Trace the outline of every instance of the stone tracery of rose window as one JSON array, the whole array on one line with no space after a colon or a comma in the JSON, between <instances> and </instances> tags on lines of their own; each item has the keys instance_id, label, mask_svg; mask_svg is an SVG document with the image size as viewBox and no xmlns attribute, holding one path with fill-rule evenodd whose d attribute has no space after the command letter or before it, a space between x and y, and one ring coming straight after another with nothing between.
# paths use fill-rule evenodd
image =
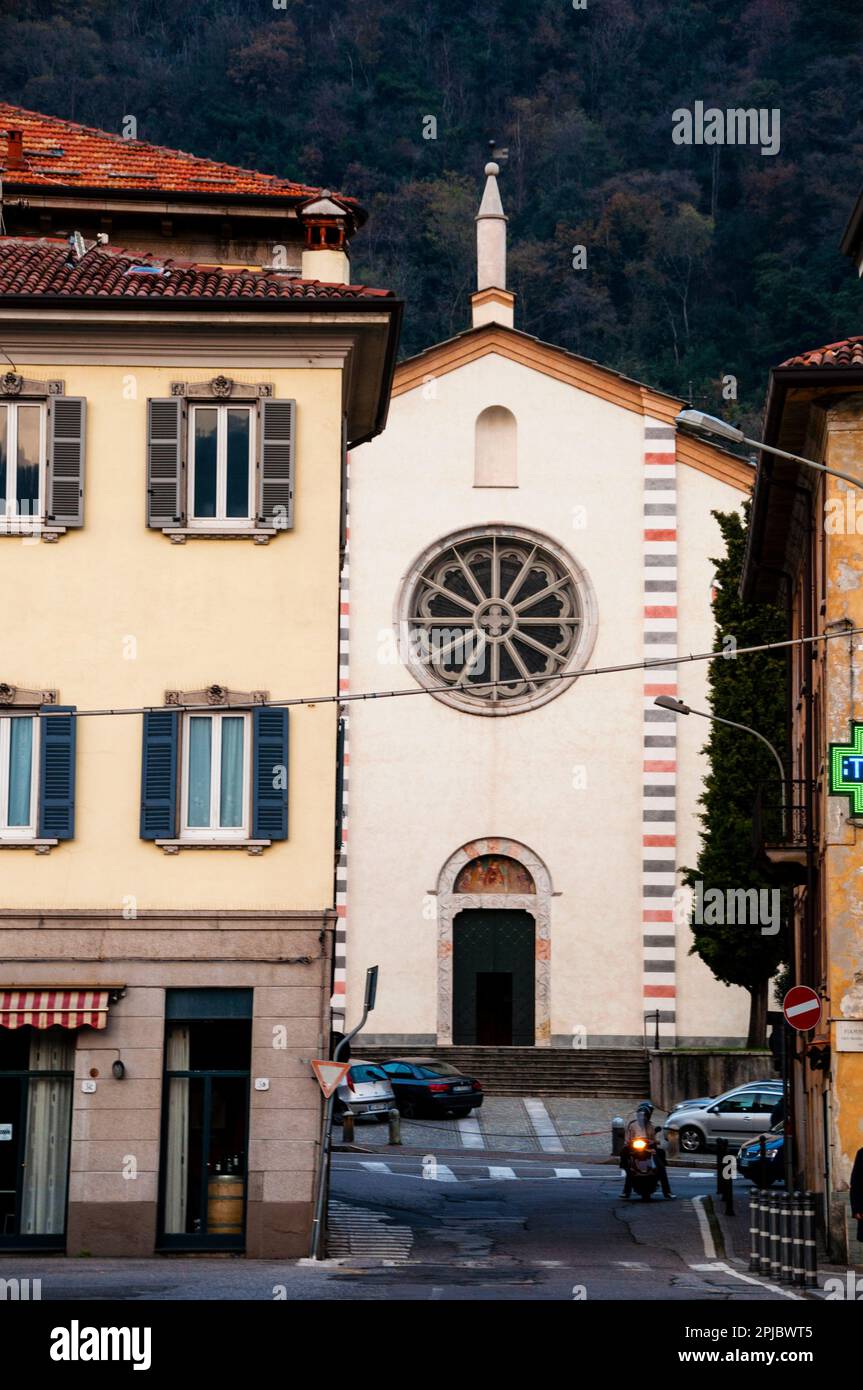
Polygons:
<instances>
[{"instance_id":1,"label":"stone tracery of rose window","mask_svg":"<svg viewBox=\"0 0 863 1390\"><path fill-rule=\"evenodd\" d=\"M414 583L408 614L413 662L462 698L497 706L547 695L557 683L548 679L566 668L578 643L583 618L576 581L563 562L539 541L491 534L486 537L457 539L428 562Z\"/></svg>"}]
</instances>

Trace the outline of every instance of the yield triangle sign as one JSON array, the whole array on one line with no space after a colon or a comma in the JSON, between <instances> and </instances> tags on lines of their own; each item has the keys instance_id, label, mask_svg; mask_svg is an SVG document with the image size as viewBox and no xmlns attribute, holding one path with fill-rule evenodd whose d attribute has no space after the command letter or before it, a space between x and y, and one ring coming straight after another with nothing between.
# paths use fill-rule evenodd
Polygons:
<instances>
[{"instance_id":1,"label":"yield triangle sign","mask_svg":"<svg viewBox=\"0 0 863 1390\"><path fill-rule=\"evenodd\" d=\"M326 1060L312 1059L311 1064L325 1098L329 1098L343 1079L350 1067L350 1062L335 1062Z\"/></svg>"}]
</instances>

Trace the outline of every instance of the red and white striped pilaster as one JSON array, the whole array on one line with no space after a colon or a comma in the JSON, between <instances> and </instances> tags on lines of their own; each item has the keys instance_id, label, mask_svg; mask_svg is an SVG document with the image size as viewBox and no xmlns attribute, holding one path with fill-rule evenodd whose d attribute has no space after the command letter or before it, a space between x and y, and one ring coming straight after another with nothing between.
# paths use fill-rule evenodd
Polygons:
<instances>
[{"instance_id":1,"label":"red and white striped pilaster","mask_svg":"<svg viewBox=\"0 0 863 1390\"><path fill-rule=\"evenodd\" d=\"M653 706L656 695L677 696L677 548L676 447L674 427L645 416L643 556L643 645L645 661L673 658L669 664L644 672L642 814L642 990L644 1014L649 1014L648 1037L653 1038L655 1010L660 1009L659 1034L666 1039L676 1035L675 924L673 906L676 877L676 788L677 760L676 715Z\"/></svg>"},{"instance_id":2,"label":"red and white striped pilaster","mask_svg":"<svg viewBox=\"0 0 863 1390\"><path fill-rule=\"evenodd\" d=\"M344 1032L345 1026L346 965L348 882L349 789L350 773L350 734L349 703L341 706L344 724L342 802L342 844L336 867L335 890L335 904L337 916L334 956L334 980L331 1013L331 1024L334 1031ZM339 642L339 660L338 679L340 696L348 693L350 682L349 658L350 650L350 539L349 478L350 456L345 465L345 548L340 583Z\"/></svg>"}]
</instances>

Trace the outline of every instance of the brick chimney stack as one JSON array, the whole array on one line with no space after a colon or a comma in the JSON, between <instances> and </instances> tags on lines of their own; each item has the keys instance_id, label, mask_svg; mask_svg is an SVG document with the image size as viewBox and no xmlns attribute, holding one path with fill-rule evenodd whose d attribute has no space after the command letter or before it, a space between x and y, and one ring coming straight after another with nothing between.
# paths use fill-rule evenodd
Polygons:
<instances>
[{"instance_id":1,"label":"brick chimney stack","mask_svg":"<svg viewBox=\"0 0 863 1390\"><path fill-rule=\"evenodd\" d=\"M8 140L6 166L6 171L19 170L24 166L23 147L23 131L15 129L11 129L7 132Z\"/></svg>"}]
</instances>

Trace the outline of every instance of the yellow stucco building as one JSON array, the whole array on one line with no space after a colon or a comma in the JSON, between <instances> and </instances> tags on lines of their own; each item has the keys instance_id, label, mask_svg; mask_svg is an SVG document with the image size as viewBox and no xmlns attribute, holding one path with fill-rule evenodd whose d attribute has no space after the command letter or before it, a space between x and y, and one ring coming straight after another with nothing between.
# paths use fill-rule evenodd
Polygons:
<instances>
[{"instance_id":1,"label":"yellow stucco building","mask_svg":"<svg viewBox=\"0 0 863 1390\"><path fill-rule=\"evenodd\" d=\"M383 428L401 307L390 294L347 284L344 207L320 198L310 205L315 232L303 256L303 275L205 267L40 238L0 238L0 331L6 371L0 380L0 594L0 1139L0 1240L6 1246L129 1255L168 1249L243 1249L250 1255L302 1255L307 1247L320 1121L319 1092L308 1062L327 1047L334 929L337 705L276 703L337 692L340 565L344 542L344 449Z\"/></svg>"}]
</instances>

